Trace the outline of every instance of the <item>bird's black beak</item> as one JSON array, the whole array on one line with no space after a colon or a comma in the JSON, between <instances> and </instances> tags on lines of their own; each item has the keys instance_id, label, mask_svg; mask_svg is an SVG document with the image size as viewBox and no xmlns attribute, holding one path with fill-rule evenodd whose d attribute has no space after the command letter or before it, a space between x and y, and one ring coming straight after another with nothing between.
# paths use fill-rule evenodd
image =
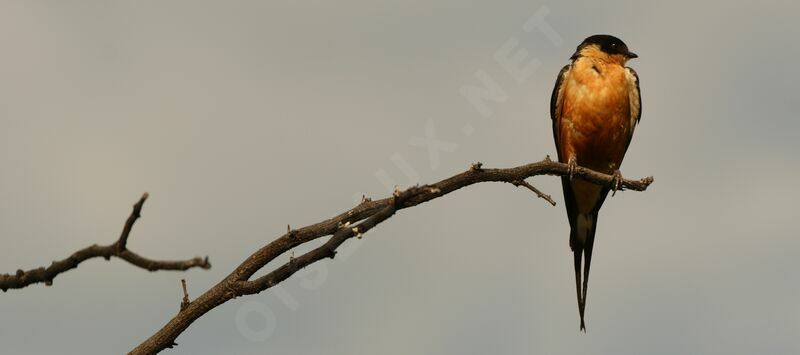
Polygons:
<instances>
[{"instance_id":1,"label":"bird's black beak","mask_svg":"<svg viewBox=\"0 0 800 355\"><path fill-rule=\"evenodd\" d=\"M628 52L626 56L628 57L628 59L638 58L638 55L632 52Z\"/></svg>"}]
</instances>

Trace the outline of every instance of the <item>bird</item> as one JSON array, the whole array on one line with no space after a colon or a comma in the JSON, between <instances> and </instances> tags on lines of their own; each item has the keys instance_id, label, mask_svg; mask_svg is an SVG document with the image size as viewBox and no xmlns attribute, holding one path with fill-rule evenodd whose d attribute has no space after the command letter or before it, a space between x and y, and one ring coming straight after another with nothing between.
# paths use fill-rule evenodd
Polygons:
<instances>
[{"instance_id":1,"label":"bird","mask_svg":"<svg viewBox=\"0 0 800 355\"><path fill-rule=\"evenodd\" d=\"M629 60L637 57L622 40L611 35L600 34L590 36L580 43L568 63L559 72L552 94L550 107L554 138L559 162L569 164L568 174L561 177L565 203L570 229L569 245L573 253L576 288L580 320L580 331L586 332L584 317L590 267L599 211L610 190L615 192L621 188L622 176L619 169L642 113L639 78L635 70L626 66ZM579 166L612 175L613 179L611 187L601 186L573 177Z\"/></svg>"}]
</instances>

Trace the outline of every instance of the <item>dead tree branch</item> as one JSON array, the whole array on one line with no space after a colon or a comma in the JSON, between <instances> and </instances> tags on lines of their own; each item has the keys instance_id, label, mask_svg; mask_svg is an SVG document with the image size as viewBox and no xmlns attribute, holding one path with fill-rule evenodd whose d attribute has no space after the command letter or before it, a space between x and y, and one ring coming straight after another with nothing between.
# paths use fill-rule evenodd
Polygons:
<instances>
[{"instance_id":1,"label":"dead tree branch","mask_svg":"<svg viewBox=\"0 0 800 355\"><path fill-rule=\"evenodd\" d=\"M53 279L60 274L75 268L82 262L90 258L102 257L108 261L112 256L122 259L134 265L149 271L168 270L185 270L195 267L207 269L211 267L208 258L197 257L187 260L169 261L153 260L139 255L127 249L127 241L134 224L141 215L141 210L149 194L144 193L137 203L133 205L133 210L124 225L123 230L118 240L110 245L100 246L96 244L80 250L63 260L53 261L50 266L33 269L27 271L17 270L15 274L0 274L0 289L5 292L9 289L18 289L37 283L43 283L48 286L52 285Z\"/></svg>"},{"instance_id":2,"label":"dead tree branch","mask_svg":"<svg viewBox=\"0 0 800 355\"><path fill-rule=\"evenodd\" d=\"M374 201L365 197L357 206L330 219L298 229L289 228L285 234L256 251L220 282L181 309L167 324L129 353L134 355L153 354L176 345L175 339L201 316L220 305L239 296L259 293L285 280L299 270L319 260L335 257L337 248L349 238L358 237L392 216L398 210L415 206L442 196L467 186L483 182L504 182L527 187L552 204L553 200L523 181L535 175L552 175L563 176L569 174L569 165L552 161L547 157L544 161L506 169L484 169L480 163L474 164L469 170L433 184L412 187L403 191L397 191L390 197ZM252 276L271 261L300 245L328 235L332 235L323 245L297 257L291 257L288 262L263 276L251 280ZM613 176L579 167L573 176L610 188L614 180ZM622 189L644 191L653 181L652 176L638 180L622 179Z\"/></svg>"}]
</instances>

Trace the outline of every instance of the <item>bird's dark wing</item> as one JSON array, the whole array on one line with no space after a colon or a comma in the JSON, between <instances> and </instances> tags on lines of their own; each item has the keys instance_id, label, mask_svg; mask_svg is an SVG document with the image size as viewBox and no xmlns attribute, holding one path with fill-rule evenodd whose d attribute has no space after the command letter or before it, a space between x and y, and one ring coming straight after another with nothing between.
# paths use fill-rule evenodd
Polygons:
<instances>
[{"instance_id":1,"label":"bird's dark wing","mask_svg":"<svg viewBox=\"0 0 800 355\"><path fill-rule=\"evenodd\" d=\"M629 67L624 68L632 78L632 83L629 85L635 86L635 90L630 90L629 97L631 108L631 114L633 120L634 118L637 124L640 120L642 111L641 92L639 82L639 78L637 72L633 69Z\"/></svg>"},{"instance_id":2,"label":"bird's dark wing","mask_svg":"<svg viewBox=\"0 0 800 355\"><path fill-rule=\"evenodd\" d=\"M562 176L562 187L567 214L570 226L570 246L573 251L577 300L581 321L581 330L585 330L584 318L585 300L584 295L586 286L586 280L582 283L582 279L587 280L581 273L584 251L587 251L588 258L585 267L587 276L591 258L591 252L594 235L594 228L590 232L590 243L587 248L586 242L580 242L577 233L577 220L578 212L576 199L570 181L570 177ZM566 158L561 156L561 146L559 129L560 125L561 115L563 111L563 98L567 79L570 73L571 65L566 65L559 72L551 98L550 112L553 123L553 133L559 161L564 163Z\"/></svg>"},{"instance_id":3,"label":"bird's dark wing","mask_svg":"<svg viewBox=\"0 0 800 355\"><path fill-rule=\"evenodd\" d=\"M553 125L553 132L559 161L561 161L561 157L559 137L559 124L562 106L562 101L565 78L568 76L571 65L565 65L559 72L551 97L550 108L550 113Z\"/></svg>"},{"instance_id":4,"label":"bird's dark wing","mask_svg":"<svg viewBox=\"0 0 800 355\"><path fill-rule=\"evenodd\" d=\"M629 146L636 126L640 121L642 113L641 91L639 84L639 77L635 70L629 67L625 67L628 77L628 83L629 87L628 89L630 109L631 130L626 145L625 152Z\"/></svg>"},{"instance_id":5,"label":"bird's dark wing","mask_svg":"<svg viewBox=\"0 0 800 355\"><path fill-rule=\"evenodd\" d=\"M561 69L558 75L551 97L550 112L552 121L554 140L557 152L558 159L561 163L566 162L566 158L562 157L561 150L560 134L559 130L564 101L564 96L567 80L570 74L571 64L567 64ZM569 178L562 176L562 188L564 193L565 203L570 224L575 225L575 217L577 214L577 208L574 195L569 183ZM573 244L573 239L571 236L571 244Z\"/></svg>"}]
</instances>

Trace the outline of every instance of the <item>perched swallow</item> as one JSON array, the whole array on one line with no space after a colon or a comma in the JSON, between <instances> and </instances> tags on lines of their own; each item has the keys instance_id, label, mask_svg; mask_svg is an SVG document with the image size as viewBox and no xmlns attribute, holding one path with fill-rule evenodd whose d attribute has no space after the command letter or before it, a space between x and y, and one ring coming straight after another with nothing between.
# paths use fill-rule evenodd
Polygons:
<instances>
[{"instance_id":1,"label":"perched swallow","mask_svg":"<svg viewBox=\"0 0 800 355\"><path fill-rule=\"evenodd\" d=\"M620 39L609 35L595 35L584 39L571 58L571 63L563 67L558 75L551 99L551 117L553 121L553 132L559 161L570 165L570 175L562 177L562 185L570 229L570 246L573 252L577 295L580 318L580 329L585 332L584 312L585 308L589 273L599 211L609 191L619 189L621 181L620 166L631 140L635 128L641 116L641 102L638 76L634 70L625 66L628 59L637 58ZM579 179L572 179L573 172L579 166L613 175L615 179L614 187L610 189ZM582 255L586 261L581 275Z\"/></svg>"}]
</instances>

